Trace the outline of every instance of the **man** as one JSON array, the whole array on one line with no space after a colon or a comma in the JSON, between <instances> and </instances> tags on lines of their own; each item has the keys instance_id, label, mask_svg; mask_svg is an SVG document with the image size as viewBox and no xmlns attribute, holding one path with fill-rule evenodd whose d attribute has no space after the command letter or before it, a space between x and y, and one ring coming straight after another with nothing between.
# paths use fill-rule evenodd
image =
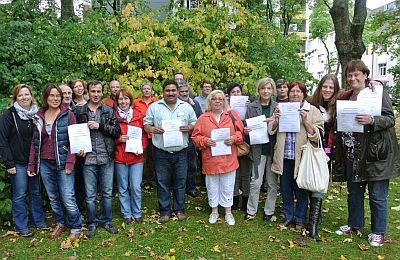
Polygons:
<instances>
[{"instance_id":1,"label":"man","mask_svg":"<svg viewBox=\"0 0 400 260\"><path fill-rule=\"evenodd\" d=\"M184 213L185 193L187 174L187 156L188 138L189 134L193 129L197 119L194 111L191 106L187 103L178 99L178 87L176 82L172 80L167 80L163 85L163 99L152 104L147 111L144 121L144 128L146 132L152 134L152 139L155 150L155 166L157 181L157 192L160 214L159 222L162 224L168 222L172 212L170 205L170 198L171 196L170 187L173 187L173 210L179 221L187 219ZM179 146L174 146L170 147L163 144L171 139L164 139L165 130L162 126L164 120L174 120L180 120L181 125L179 129L183 137L183 144Z\"/></svg>"},{"instance_id":2,"label":"man","mask_svg":"<svg viewBox=\"0 0 400 260\"><path fill-rule=\"evenodd\" d=\"M205 104L207 96L211 93L212 89L212 87L211 83L207 81L203 81L200 86L202 89L202 94L194 98L194 100L195 100L200 104L202 112L203 114L205 111Z\"/></svg>"},{"instance_id":3,"label":"man","mask_svg":"<svg viewBox=\"0 0 400 260\"><path fill-rule=\"evenodd\" d=\"M174 75L174 79L177 83L178 82L182 80L184 80L184 76L182 72L175 72Z\"/></svg>"},{"instance_id":4,"label":"man","mask_svg":"<svg viewBox=\"0 0 400 260\"><path fill-rule=\"evenodd\" d=\"M276 81L276 89L277 93L276 102L288 102L288 81L281 79L280 79Z\"/></svg>"},{"instance_id":5,"label":"man","mask_svg":"<svg viewBox=\"0 0 400 260\"><path fill-rule=\"evenodd\" d=\"M63 102L69 109L73 110L75 107L75 105L72 99L72 91L70 87L67 85L63 84L59 86L62 92L63 96Z\"/></svg>"},{"instance_id":6,"label":"man","mask_svg":"<svg viewBox=\"0 0 400 260\"><path fill-rule=\"evenodd\" d=\"M159 99L152 97L152 84L149 82L144 82L141 85L142 98L138 98L133 101L133 107L134 111L138 111L144 117L146 114L148 107ZM143 179L151 184L155 187L155 180L154 159L153 161L154 155L154 149L152 143L152 134L147 134L148 139L148 143L147 148L144 155L145 158L143 175ZM142 133L145 134L147 133Z\"/></svg>"},{"instance_id":7,"label":"man","mask_svg":"<svg viewBox=\"0 0 400 260\"><path fill-rule=\"evenodd\" d=\"M85 158L84 161L83 170L86 193L87 218L86 223L88 230L86 234L88 238L96 236L96 227L99 224L112 234L118 233L118 229L113 226L111 222L112 218L112 192L114 168L115 139L120 135L120 128L115 113L112 108L102 104L101 99L103 92L103 87L101 82L97 81L90 81L87 87L89 98L88 103L82 106L76 108L76 115L77 123L87 123L90 130L90 136L92 144L92 151L86 154L81 150L77 155ZM102 207L99 220L96 217L96 204L97 184L98 180L100 182L101 196L101 203Z\"/></svg>"},{"instance_id":8,"label":"man","mask_svg":"<svg viewBox=\"0 0 400 260\"><path fill-rule=\"evenodd\" d=\"M109 84L109 87L108 85L110 96L108 97L103 99L101 102L106 105L112 108L116 111L117 110L117 106L116 95L117 93L121 88L120 82L116 80L112 80Z\"/></svg>"},{"instance_id":9,"label":"man","mask_svg":"<svg viewBox=\"0 0 400 260\"><path fill-rule=\"evenodd\" d=\"M187 176L186 189L186 193L192 197L196 197L198 194L196 187L197 158L196 149L192 142L191 137L189 137L188 152L188 167ZM198 102L190 98L189 95L190 92L188 83L184 80L178 81L179 89L179 99L190 104L195 112L197 119L202 113L201 108Z\"/></svg>"}]
</instances>

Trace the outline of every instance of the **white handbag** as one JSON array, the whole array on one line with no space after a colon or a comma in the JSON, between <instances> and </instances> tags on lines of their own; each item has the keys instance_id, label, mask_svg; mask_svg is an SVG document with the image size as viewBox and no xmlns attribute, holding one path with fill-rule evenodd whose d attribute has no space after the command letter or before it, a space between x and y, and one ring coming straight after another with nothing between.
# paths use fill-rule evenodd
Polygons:
<instances>
[{"instance_id":1,"label":"white handbag","mask_svg":"<svg viewBox=\"0 0 400 260\"><path fill-rule=\"evenodd\" d=\"M326 154L323 148L322 143L321 136L318 130L318 147L314 147L309 140L306 144L301 147L302 155L299 167L298 175L296 181L299 188L307 190L314 192L326 193L328 189L329 181L329 172L328 163L327 163L330 159Z\"/></svg>"}]
</instances>

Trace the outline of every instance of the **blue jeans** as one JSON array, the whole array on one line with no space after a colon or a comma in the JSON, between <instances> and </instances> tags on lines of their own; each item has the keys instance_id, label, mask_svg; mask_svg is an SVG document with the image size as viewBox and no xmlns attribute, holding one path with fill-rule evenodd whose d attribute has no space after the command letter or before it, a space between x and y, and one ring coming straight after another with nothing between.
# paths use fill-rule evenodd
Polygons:
<instances>
[{"instance_id":1,"label":"blue jeans","mask_svg":"<svg viewBox=\"0 0 400 260\"><path fill-rule=\"evenodd\" d=\"M173 193L173 208L174 212L184 212L185 195L187 175L187 150L186 148L178 152L170 153L157 148L155 148L155 167L157 179L157 195L160 213L161 216L167 216L171 215L170 199L171 195L170 188L171 186Z\"/></svg>"},{"instance_id":2,"label":"blue jeans","mask_svg":"<svg viewBox=\"0 0 400 260\"><path fill-rule=\"evenodd\" d=\"M196 182L197 162L197 158L196 149L191 140L190 138L189 141L189 145L187 151L188 168L187 171L186 191L188 192L192 192L196 190Z\"/></svg>"},{"instance_id":3,"label":"blue jeans","mask_svg":"<svg viewBox=\"0 0 400 260\"><path fill-rule=\"evenodd\" d=\"M82 226L82 219L76 202L74 188L74 171L67 175L64 170L66 169L58 170L55 160L41 160L40 169L41 176L49 198L53 213L56 223L62 226L68 225L72 233L80 233Z\"/></svg>"},{"instance_id":4,"label":"blue jeans","mask_svg":"<svg viewBox=\"0 0 400 260\"><path fill-rule=\"evenodd\" d=\"M16 231L24 231L28 230L28 217L26 203L26 199L27 191L29 194L29 200L30 218L31 222L34 227L40 227L45 225L45 221L44 214L42 206L42 200L39 181L39 176L29 177L27 174L27 165L16 164L16 174L11 174L11 181L13 193L12 202L12 213L15 224Z\"/></svg>"},{"instance_id":5,"label":"blue jeans","mask_svg":"<svg viewBox=\"0 0 400 260\"><path fill-rule=\"evenodd\" d=\"M294 178L294 170L295 162L294 160L284 159L283 169L283 173L281 177L280 185L280 189L283 203L282 206L283 212L286 220L295 220L297 224L304 224L306 220L306 215L308 206L309 192L306 190L298 188L296 181ZM297 200L294 212L294 199L293 195L294 193Z\"/></svg>"},{"instance_id":6,"label":"blue jeans","mask_svg":"<svg viewBox=\"0 0 400 260\"><path fill-rule=\"evenodd\" d=\"M346 166L346 175L348 179L347 185L348 191L348 196L347 200L348 206L348 226L359 229L364 228L364 195L366 186L368 185L370 210L371 212L371 231L375 234L383 234L387 231L388 217L388 203L387 199L389 187L389 180L356 182L352 182L351 179L353 171L351 162L348 162Z\"/></svg>"},{"instance_id":7,"label":"blue jeans","mask_svg":"<svg viewBox=\"0 0 400 260\"><path fill-rule=\"evenodd\" d=\"M117 179L118 187L118 193L120 204L121 212L124 218L132 218L130 217L138 218L142 216L141 211L142 193L141 189L141 185L143 173L143 168L144 162L139 163L127 165L123 164L115 163L115 167ZM128 185L130 188L130 193L129 195Z\"/></svg>"},{"instance_id":8,"label":"blue jeans","mask_svg":"<svg viewBox=\"0 0 400 260\"><path fill-rule=\"evenodd\" d=\"M88 227L97 226L99 221L102 226L106 225L111 224L112 214L112 195L113 183L114 165L114 161L109 162L109 163L101 165L84 165L83 170L86 193L87 214L87 218L86 223ZM101 212L99 220L96 218L97 212L96 206L97 184L98 179L100 183L101 195Z\"/></svg>"}]
</instances>

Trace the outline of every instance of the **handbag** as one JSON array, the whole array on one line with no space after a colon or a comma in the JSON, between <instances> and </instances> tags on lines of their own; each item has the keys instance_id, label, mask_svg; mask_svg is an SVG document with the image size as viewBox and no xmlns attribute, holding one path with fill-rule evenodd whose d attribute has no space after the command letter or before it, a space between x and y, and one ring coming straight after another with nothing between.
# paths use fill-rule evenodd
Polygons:
<instances>
[{"instance_id":1,"label":"handbag","mask_svg":"<svg viewBox=\"0 0 400 260\"><path fill-rule=\"evenodd\" d=\"M329 171L328 164L329 158L324 151L321 138L319 131L318 132L318 146L314 147L309 140L306 144L301 147L302 152L302 156L300 162L298 174L296 181L299 188L311 191L312 192L326 193L328 189L329 181Z\"/></svg>"},{"instance_id":2,"label":"handbag","mask_svg":"<svg viewBox=\"0 0 400 260\"><path fill-rule=\"evenodd\" d=\"M243 156L249 154L250 148L250 146L245 142L241 143L243 144L236 144L237 150L237 156ZM234 117L231 112L232 111L229 111L229 115L231 119L234 126L235 132L237 131L236 125L235 122L236 121Z\"/></svg>"}]
</instances>

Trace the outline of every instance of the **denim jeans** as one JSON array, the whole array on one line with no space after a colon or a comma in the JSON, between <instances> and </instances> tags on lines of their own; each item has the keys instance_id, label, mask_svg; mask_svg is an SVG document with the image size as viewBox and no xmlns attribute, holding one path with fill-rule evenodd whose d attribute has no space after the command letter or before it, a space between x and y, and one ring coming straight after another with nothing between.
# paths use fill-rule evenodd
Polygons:
<instances>
[{"instance_id":1,"label":"denim jeans","mask_svg":"<svg viewBox=\"0 0 400 260\"><path fill-rule=\"evenodd\" d=\"M49 198L53 213L56 223L62 226L68 226L72 233L80 233L82 226L82 219L76 202L74 188L74 174L73 170L70 174L65 174L65 169L61 170L57 170L56 160L41 160L40 169L41 176Z\"/></svg>"},{"instance_id":2,"label":"denim jeans","mask_svg":"<svg viewBox=\"0 0 400 260\"><path fill-rule=\"evenodd\" d=\"M120 204L121 212L124 218L132 218L130 217L138 218L142 216L141 211L142 193L141 189L141 185L143 174L143 168L144 162L139 163L127 165L123 164L115 163L115 168L118 186L118 193ZM130 195L129 192L128 187L130 187Z\"/></svg>"},{"instance_id":3,"label":"denim jeans","mask_svg":"<svg viewBox=\"0 0 400 260\"><path fill-rule=\"evenodd\" d=\"M283 204L282 205L283 212L286 220L295 220L297 224L305 224L306 219L306 215L308 206L309 192L306 190L298 188L296 181L294 178L294 170L295 162L294 160L284 159L283 172L280 183L280 188L282 199ZM297 200L294 212L294 200L293 195L294 193Z\"/></svg>"},{"instance_id":4,"label":"denim jeans","mask_svg":"<svg viewBox=\"0 0 400 260\"><path fill-rule=\"evenodd\" d=\"M112 215L112 193L113 183L114 165L114 161L101 165L84 165L83 170L85 186L86 194L87 218L86 223L88 227L95 226L99 223L103 226L111 223ZM101 212L99 220L96 216L97 212L96 203L97 187L97 183L98 179L100 183L99 185L101 192Z\"/></svg>"},{"instance_id":5,"label":"denim jeans","mask_svg":"<svg viewBox=\"0 0 400 260\"><path fill-rule=\"evenodd\" d=\"M30 216L31 224L35 227L40 227L45 225L45 221L44 214L42 206L42 200L39 181L39 176L29 177L27 174L27 166L20 164L16 164L16 174L11 174L11 181L13 193L12 202L12 213L15 225L16 231L24 231L28 230L28 217L26 203L26 196L29 192L29 202Z\"/></svg>"},{"instance_id":6,"label":"denim jeans","mask_svg":"<svg viewBox=\"0 0 400 260\"><path fill-rule=\"evenodd\" d=\"M190 138L189 141L189 145L187 151L188 168L187 171L186 192L192 192L196 190L196 182L197 162L197 158L196 149L191 140Z\"/></svg>"},{"instance_id":7,"label":"denim jeans","mask_svg":"<svg viewBox=\"0 0 400 260\"><path fill-rule=\"evenodd\" d=\"M371 231L375 234L383 234L387 231L388 217L388 203L387 199L389 187L389 179L386 180L376 181L352 182L351 180L353 169L352 171L353 166L351 162L348 162L346 166L346 173L348 180L347 184L348 192L348 196L347 200L348 204L348 226L359 229L364 228L364 195L366 186L368 185L370 210L371 212Z\"/></svg>"},{"instance_id":8,"label":"denim jeans","mask_svg":"<svg viewBox=\"0 0 400 260\"><path fill-rule=\"evenodd\" d=\"M178 152L170 153L155 147L155 166L157 181L157 195L160 213L161 216L168 216L171 214L170 199L171 195L170 188L171 186L173 193L173 208L174 212L184 212L185 195L187 175L187 150L186 148Z\"/></svg>"}]
</instances>

